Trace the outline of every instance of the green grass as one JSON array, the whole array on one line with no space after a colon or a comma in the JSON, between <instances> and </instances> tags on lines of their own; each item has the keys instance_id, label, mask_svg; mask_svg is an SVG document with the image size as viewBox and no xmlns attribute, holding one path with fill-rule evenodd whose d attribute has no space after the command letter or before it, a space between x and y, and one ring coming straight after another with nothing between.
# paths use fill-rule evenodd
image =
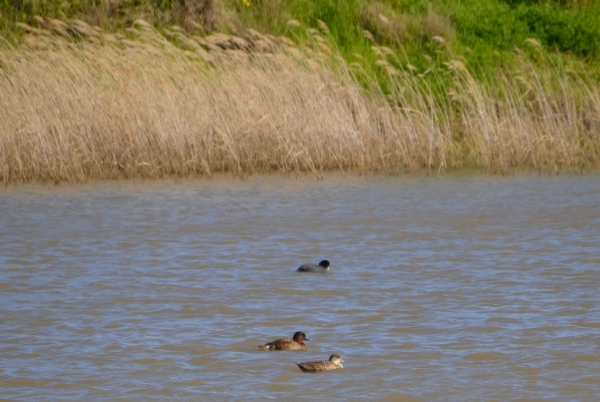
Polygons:
<instances>
[{"instance_id":1,"label":"green grass","mask_svg":"<svg viewBox=\"0 0 600 402\"><path fill-rule=\"evenodd\" d=\"M370 43L362 31L369 30L378 43L394 49L401 63L414 65L424 72L430 66L430 59L439 59L439 49L430 42L435 35L445 38L444 53L465 59L469 67L487 72L511 62L515 48L522 48L528 38L536 39L546 51L584 63L596 72L600 63L600 2L588 0L399 0L251 0L245 2L241 0L77 0L73 1L49 0L0 0L0 34L6 38L19 38L13 22L35 23L36 15L66 20L79 19L112 31L127 28L136 18L145 18L158 28L179 25L189 30L208 25L214 30L229 31L250 28L277 35L289 33L288 20L295 19L306 25L318 28L319 19L327 25L337 48L348 61L354 61L356 53L369 62L374 60ZM191 19L200 23L190 25Z\"/></svg>"},{"instance_id":2,"label":"green grass","mask_svg":"<svg viewBox=\"0 0 600 402\"><path fill-rule=\"evenodd\" d=\"M330 33L321 32L328 44L349 63L360 65L354 78L366 85L376 80L380 91L391 93L389 69L381 68L382 50L387 53L383 59L395 69L423 75L429 86L440 87L437 93L444 94L451 84L451 79L435 73L443 70L444 64L459 58L477 79L493 81L495 75L508 70L520 70L524 53L533 64L546 63L585 72L600 81L600 2L588 0L305 0L78 0L68 2L59 0L0 0L0 35L11 43L19 42L23 32L16 28L15 22L24 22L36 27L36 15L64 20L80 19L92 25L98 25L108 31L123 31L139 18L147 20L160 31L176 25L203 35L212 30L240 34L249 28L275 35L286 35L303 46L313 39L305 30L305 26L318 28L324 23ZM527 44L532 38L540 45L546 57L540 58L538 50ZM287 24L292 18L302 23L302 28Z\"/></svg>"},{"instance_id":3,"label":"green grass","mask_svg":"<svg viewBox=\"0 0 600 402\"><path fill-rule=\"evenodd\" d=\"M292 30L286 24L291 17L317 29L322 20L331 32L330 40L347 62L357 62L369 76L365 81L362 73L355 78L370 83L374 77L384 92L391 93L388 70L377 67L376 62L382 58L380 52L372 47L382 45L394 52L384 58L397 70L408 70L415 74L423 74L428 86L439 87L436 93L445 94L451 83L449 78L435 73L443 70L444 64L456 59L461 59L476 78L493 82L495 76L508 70L520 70L524 55L541 69L546 62L552 70L557 66L583 71L600 81L600 2L581 0L543 1L521 0L390 0L384 1L350 0L344 1L326 0L320 1L306 0L272 1L253 1L250 7L244 7L241 2L225 1L224 5L234 8L238 14L238 24L278 35L286 34L298 41L306 39L304 29ZM539 57L539 50L527 43L532 39L540 45L545 57ZM365 36L373 35L374 43Z\"/></svg>"}]
</instances>

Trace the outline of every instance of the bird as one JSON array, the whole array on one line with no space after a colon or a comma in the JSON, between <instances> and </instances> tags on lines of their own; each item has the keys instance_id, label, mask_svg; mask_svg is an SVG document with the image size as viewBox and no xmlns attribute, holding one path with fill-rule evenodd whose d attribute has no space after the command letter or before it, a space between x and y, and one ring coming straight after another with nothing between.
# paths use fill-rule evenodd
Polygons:
<instances>
[{"instance_id":1,"label":"bird","mask_svg":"<svg viewBox=\"0 0 600 402\"><path fill-rule=\"evenodd\" d=\"M339 368L343 368L342 363L345 363L338 354L332 354L328 360L315 361L299 363L295 363L302 371L309 372L313 372L333 370Z\"/></svg>"},{"instance_id":2,"label":"bird","mask_svg":"<svg viewBox=\"0 0 600 402\"><path fill-rule=\"evenodd\" d=\"M308 341L311 340L307 338L305 332L299 331L293 335L293 339L286 338L278 339L274 341L258 346L260 348L266 350L301 350L306 349L306 345L304 344L304 340Z\"/></svg>"},{"instance_id":3,"label":"bird","mask_svg":"<svg viewBox=\"0 0 600 402\"><path fill-rule=\"evenodd\" d=\"M312 264L304 264L300 266L297 270L297 272L313 272L324 273L328 272L331 264L328 260L322 260L318 265Z\"/></svg>"}]
</instances>

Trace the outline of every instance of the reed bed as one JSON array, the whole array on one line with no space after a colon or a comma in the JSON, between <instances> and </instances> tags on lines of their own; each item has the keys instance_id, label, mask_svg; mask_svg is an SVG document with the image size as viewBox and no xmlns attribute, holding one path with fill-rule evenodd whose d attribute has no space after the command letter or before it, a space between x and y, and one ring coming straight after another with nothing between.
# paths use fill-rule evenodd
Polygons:
<instances>
[{"instance_id":1,"label":"reed bed","mask_svg":"<svg viewBox=\"0 0 600 402\"><path fill-rule=\"evenodd\" d=\"M492 82L475 79L460 60L450 60L444 68L430 73L453 81L450 87L432 85L433 79L394 67L383 51L374 68L383 68L390 74L389 89L382 90L364 67L344 62L319 31L310 30L313 39L300 48L288 39L248 32L245 38L219 36L204 38L191 36L175 28L162 34L138 20L125 36L110 34L78 22L75 27L53 22L54 29L30 28L24 46L0 48L0 177L4 183L36 181L84 182L90 179L145 178L204 175L226 172L241 176L272 172L311 172L318 176L329 170L394 173L469 168L504 173L516 168L571 171L600 167L600 93L597 82L580 72L540 68L524 59L519 71L504 71ZM66 35L67 30L78 32L77 41Z\"/></svg>"}]
</instances>

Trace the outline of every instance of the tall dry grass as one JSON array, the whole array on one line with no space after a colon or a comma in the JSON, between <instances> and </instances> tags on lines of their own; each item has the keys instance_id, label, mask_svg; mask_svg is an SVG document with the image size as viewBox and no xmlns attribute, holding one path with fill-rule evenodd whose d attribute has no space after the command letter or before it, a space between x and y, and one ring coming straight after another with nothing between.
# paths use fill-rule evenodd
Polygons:
<instances>
[{"instance_id":1,"label":"tall dry grass","mask_svg":"<svg viewBox=\"0 0 600 402\"><path fill-rule=\"evenodd\" d=\"M478 167L490 172L505 172L512 168L575 170L600 166L600 92L596 82L574 72L541 71L524 62L522 72L501 74L495 82L476 81L461 62L452 60L441 74L452 75L454 83L449 93L441 93L411 70L401 71L394 69L383 52L376 68L388 69L392 83L389 95L384 95L373 81L371 90L364 90L354 78L358 75L370 76L355 65L346 65L320 34L312 29L313 45L299 50L288 40L249 32L246 39L221 36L205 38L191 37L176 29L166 33L170 41L140 20L129 33L129 39L78 24L82 40L63 39L62 33L35 28L26 39L27 47L0 49L0 177L5 183L31 180L81 182L92 179L205 175L226 171L242 176L258 172L313 172L318 175L327 170L396 172Z\"/></svg>"}]
</instances>

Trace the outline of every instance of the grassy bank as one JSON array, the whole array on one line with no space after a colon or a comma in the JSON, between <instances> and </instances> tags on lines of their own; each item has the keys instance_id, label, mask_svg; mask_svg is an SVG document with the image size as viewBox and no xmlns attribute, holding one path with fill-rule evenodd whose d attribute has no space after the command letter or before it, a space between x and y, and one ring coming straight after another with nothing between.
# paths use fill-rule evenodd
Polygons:
<instances>
[{"instance_id":1,"label":"grassy bank","mask_svg":"<svg viewBox=\"0 0 600 402\"><path fill-rule=\"evenodd\" d=\"M593 53L563 52L550 39L526 37L518 47L481 41L480 48L459 31L465 26L434 2L313 2L306 1L213 3L210 16L204 8L190 9L187 2L134 5L104 20L103 2L84 2L71 14L98 25L92 26L79 19L40 17L34 7L52 2L31 2L10 14L20 25L3 26L4 44L0 51L0 177L4 182L37 180L79 182L94 178L185 176L229 171L242 176L256 172L313 172L318 175L325 170L402 172L472 168L502 173L514 168L575 171L600 167L600 94ZM413 17L412 29L401 34L394 22ZM537 6L524 1L510 9L524 12ZM551 6L575 13L584 9L557 4ZM58 16L65 11L44 9L46 15ZM208 34L214 28L235 35ZM151 21L129 20L143 14ZM262 34L250 27L262 26Z\"/></svg>"},{"instance_id":2,"label":"grassy bank","mask_svg":"<svg viewBox=\"0 0 600 402\"><path fill-rule=\"evenodd\" d=\"M348 0L148 0L76 0L67 2L56 0L0 0L0 35L13 40L20 35L15 23L24 23L35 26L40 16L66 21L79 20L112 32L126 30L138 19L144 19L160 31L177 24L189 33L201 34L220 32L242 35L248 27L274 36L290 35L296 39L307 38L300 32L293 32L287 23L293 19L316 29L321 20L327 25L340 53L350 62L356 54L370 62L376 57L370 47L375 44L388 46L399 55L399 62L404 65L411 64L423 72L429 68L432 59L439 59L439 48L436 43L441 38L450 52L465 59L469 69L490 72L496 67L514 62L514 48L522 49L527 39L534 38L543 49L562 61L582 60L596 73L600 62L600 2L589 0Z\"/></svg>"}]
</instances>

